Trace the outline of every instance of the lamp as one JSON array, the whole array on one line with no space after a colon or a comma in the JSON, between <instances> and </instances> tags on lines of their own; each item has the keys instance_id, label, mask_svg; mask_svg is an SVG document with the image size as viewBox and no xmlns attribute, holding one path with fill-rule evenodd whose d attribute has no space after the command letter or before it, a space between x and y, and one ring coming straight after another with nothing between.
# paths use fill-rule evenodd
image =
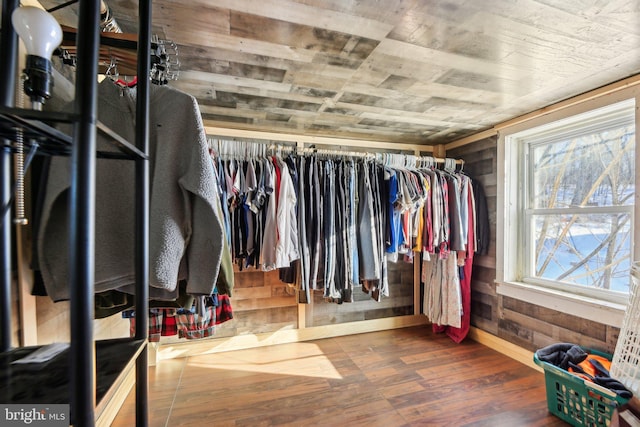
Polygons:
<instances>
[{"instance_id":1,"label":"lamp","mask_svg":"<svg viewBox=\"0 0 640 427\"><path fill-rule=\"evenodd\" d=\"M24 90L31 100L33 105L33 109L41 109L42 104L51 96L52 74L51 56L54 50L58 47L62 40L62 31L60 26L53 16L41 9L29 6L24 6L15 9L12 15L12 23L16 32L23 41L27 50Z\"/></svg>"},{"instance_id":2,"label":"lamp","mask_svg":"<svg viewBox=\"0 0 640 427\"><path fill-rule=\"evenodd\" d=\"M41 111L45 100L51 98L51 87L53 83L51 57L53 52L62 41L62 29L56 20L48 12L35 7L25 6L14 9L11 18L13 26L17 34L23 41L27 51L26 64L24 72L24 92L30 97L32 109ZM16 172L16 217L13 221L19 225L27 224L24 209L24 185L25 163L23 137L22 131L18 131L16 135L15 160Z\"/></svg>"}]
</instances>

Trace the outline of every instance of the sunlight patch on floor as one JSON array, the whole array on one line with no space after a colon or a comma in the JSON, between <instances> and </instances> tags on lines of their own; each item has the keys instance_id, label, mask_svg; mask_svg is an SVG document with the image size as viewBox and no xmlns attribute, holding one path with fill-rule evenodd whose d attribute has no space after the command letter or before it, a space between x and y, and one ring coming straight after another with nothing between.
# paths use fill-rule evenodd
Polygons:
<instances>
[{"instance_id":1,"label":"sunlight patch on floor","mask_svg":"<svg viewBox=\"0 0 640 427\"><path fill-rule=\"evenodd\" d=\"M205 368L274 374L281 375L302 376L335 379L341 379L342 377L330 360L316 344L304 343L295 343L245 350L235 351L232 359L223 353L195 356L190 358L188 364L190 366Z\"/></svg>"}]
</instances>

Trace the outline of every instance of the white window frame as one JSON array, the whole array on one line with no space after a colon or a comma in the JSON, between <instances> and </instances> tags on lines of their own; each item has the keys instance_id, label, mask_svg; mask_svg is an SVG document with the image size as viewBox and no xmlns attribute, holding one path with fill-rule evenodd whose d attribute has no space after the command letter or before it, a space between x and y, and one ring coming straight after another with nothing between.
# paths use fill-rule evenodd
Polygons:
<instances>
[{"instance_id":1,"label":"white window frame","mask_svg":"<svg viewBox=\"0 0 640 427\"><path fill-rule=\"evenodd\" d=\"M591 320L610 325L620 327L628 297L608 291L576 286L575 292L569 292L567 288L550 285L547 281L535 280L520 281L516 279L524 276L525 266L517 263L517 251L524 246L522 240L524 233L519 216L523 215L523 195L528 184L520 179L521 156L524 155L522 145L518 140L534 133L538 133L559 123L575 121L575 116L596 110L605 111L616 108L615 104L635 99L635 122L639 124L640 88L631 87L567 106L545 115L539 115L532 119L509 123L498 130L497 187L496 268L497 293ZM636 191L633 207L628 207L632 211L632 260L637 261L638 256L634 249L640 242L640 191ZM640 150L636 149L636 188L640 190Z\"/></svg>"}]
</instances>

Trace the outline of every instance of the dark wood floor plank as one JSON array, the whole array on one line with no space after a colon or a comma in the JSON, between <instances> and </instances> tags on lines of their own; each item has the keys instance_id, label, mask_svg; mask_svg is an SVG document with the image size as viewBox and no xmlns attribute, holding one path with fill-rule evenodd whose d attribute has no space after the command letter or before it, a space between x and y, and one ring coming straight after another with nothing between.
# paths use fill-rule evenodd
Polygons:
<instances>
[{"instance_id":1,"label":"dark wood floor plank","mask_svg":"<svg viewBox=\"0 0 640 427\"><path fill-rule=\"evenodd\" d=\"M197 356L186 359L161 361L158 366L150 368L150 426L159 426L331 426L335 425L397 427L430 426L520 426L551 427L568 425L547 412L543 374L473 341L455 344L445 336L433 334L429 327L416 327L263 348ZM129 395L113 425L117 427L132 426L135 419L133 395Z\"/></svg>"}]
</instances>

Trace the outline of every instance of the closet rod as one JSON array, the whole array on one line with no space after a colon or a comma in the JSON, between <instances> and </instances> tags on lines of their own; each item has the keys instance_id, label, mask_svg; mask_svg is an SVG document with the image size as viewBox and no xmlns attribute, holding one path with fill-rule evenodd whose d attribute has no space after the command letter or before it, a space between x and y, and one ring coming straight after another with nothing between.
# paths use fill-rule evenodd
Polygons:
<instances>
[{"instance_id":1,"label":"closet rod","mask_svg":"<svg viewBox=\"0 0 640 427\"><path fill-rule=\"evenodd\" d=\"M377 155L403 156L406 158L414 158L417 160L429 160L435 163L445 163L449 160L454 160L456 165L464 165L464 160L460 159L443 158L430 156L416 156L408 154L386 153L377 153L337 150L325 149L321 149L310 147L299 148L291 144L275 142L257 141L237 139L230 140L209 136L208 140L210 148L214 148L216 144L218 149L218 155L228 156L230 154L223 144L233 142L239 145L231 150L237 149L236 155L244 155L251 154L251 150L247 148L252 145L263 146L266 151L284 151L289 153L293 152L301 154L313 154L338 155L356 157L373 157Z\"/></svg>"},{"instance_id":2,"label":"closet rod","mask_svg":"<svg viewBox=\"0 0 640 427\"><path fill-rule=\"evenodd\" d=\"M431 157L435 163L445 163L447 159L445 158L441 158ZM459 165L464 165L464 160L460 159L454 159L456 164ZM423 156L423 158L429 158L429 156Z\"/></svg>"},{"instance_id":3,"label":"closet rod","mask_svg":"<svg viewBox=\"0 0 640 427\"><path fill-rule=\"evenodd\" d=\"M372 158L376 156L373 153L367 152L346 151L338 150L322 149L310 148L304 148L297 151L304 154L310 153L309 154L334 155L338 156L361 157L368 157Z\"/></svg>"},{"instance_id":4,"label":"closet rod","mask_svg":"<svg viewBox=\"0 0 640 427\"><path fill-rule=\"evenodd\" d=\"M446 158L442 158L430 156L420 156L408 154L380 153L375 153L377 159L384 163L388 160L392 162L405 162L403 163L412 162L423 162L428 165L432 165L434 163L440 163L445 164L445 168L449 166L448 163L459 165L464 165L464 160L460 159Z\"/></svg>"},{"instance_id":5,"label":"closet rod","mask_svg":"<svg viewBox=\"0 0 640 427\"><path fill-rule=\"evenodd\" d=\"M357 157L369 157L373 158L375 155L369 152L362 152L339 150L323 149L319 149L311 147L299 148L293 145L287 144L259 142L255 143L248 141L232 141L241 144L229 150L230 149L223 144L229 140L222 140L215 138L209 139L210 147L216 149L218 155L223 156L228 156L232 154L243 156L248 155L264 154L276 152L280 152L302 154L314 154ZM263 149L255 151L250 148L248 148L253 145Z\"/></svg>"}]
</instances>

